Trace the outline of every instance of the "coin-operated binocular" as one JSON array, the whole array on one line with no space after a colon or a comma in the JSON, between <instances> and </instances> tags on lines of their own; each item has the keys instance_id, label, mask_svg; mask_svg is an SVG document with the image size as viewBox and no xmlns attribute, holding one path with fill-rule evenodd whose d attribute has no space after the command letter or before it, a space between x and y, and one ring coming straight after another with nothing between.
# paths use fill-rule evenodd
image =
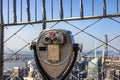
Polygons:
<instances>
[{"instance_id":1,"label":"coin-operated binocular","mask_svg":"<svg viewBox=\"0 0 120 80\"><path fill-rule=\"evenodd\" d=\"M37 42L35 44L35 42L31 44L31 49L35 50L34 51L35 58L38 69L42 75L45 80L64 80L70 72L73 67L77 57L77 53L79 49L81 50L81 48L78 47L78 44L75 44L74 41L73 37L71 32L66 30L60 29L52 29L48 30L44 30L41 32Z\"/></svg>"}]
</instances>

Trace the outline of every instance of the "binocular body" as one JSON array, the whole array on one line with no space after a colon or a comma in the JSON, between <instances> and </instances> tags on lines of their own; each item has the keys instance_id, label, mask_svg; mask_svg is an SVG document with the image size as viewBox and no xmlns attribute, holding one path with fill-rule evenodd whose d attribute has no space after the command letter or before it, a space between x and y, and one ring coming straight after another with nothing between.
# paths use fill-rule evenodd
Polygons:
<instances>
[{"instance_id":1,"label":"binocular body","mask_svg":"<svg viewBox=\"0 0 120 80\"><path fill-rule=\"evenodd\" d=\"M49 30L43 30L40 34L38 39L36 43L33 44L34 47L33 48L35 53L35 57L38 68L42 75L47 78L47 80L57 79L57 80L61 79L60 80L64 78L68 75L72 68L76 59L77 55L78 48L78 44L76 44L74 43L74 39L72 33L70 31L61 29L51 29Z\"/></svg>"}]
</instances>

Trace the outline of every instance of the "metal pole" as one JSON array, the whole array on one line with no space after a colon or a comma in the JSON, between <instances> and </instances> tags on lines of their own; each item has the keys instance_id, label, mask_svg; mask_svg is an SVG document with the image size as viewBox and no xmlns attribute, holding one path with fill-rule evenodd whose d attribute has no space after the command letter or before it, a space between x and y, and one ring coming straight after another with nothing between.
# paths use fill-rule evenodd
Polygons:
<instances>
[{"instance_id":1,"label":"metal pole","mask_svg":"<svg viewBox=\"0 0 120 80\"><path fill-rule=\"evenodd\" d=\"M118 2L120 1L116 0L116 7L117 13L118 15L119 11L118 6L119 8Z\"/></svg>"},{"instance_id":2,"label":"metal pole","mask_svg":"<svg viewBox=\"0 0 120 80\"><path fill-rule=\"evenodd\" d=\"M106 15L106 0L103 0L103 15Z\"/></svg>"},{"instance_id":3,"label":"metal pole","mask_svg":"<svg viewBox=\"0 0 120 80\"><path fill-rule=\"evenodd\" d=\"M92 0L92 16L94 16L94 0Z\"/></svg>"},{"instance_id":4,"label":"metal pole","mask_svg":"<svg viewBox=\"0 0 120 80\"><path fill-rule=\"evenodd\" d=\"M9 11L10 13L9 8L9 0L8 1L8 17L7 21L8 19L8 25L9 23Z\"/></svg>"},{"instance_id":5,"label":"metal pole","mask_svg":"<svg viewBox=\"0 0 120 80\"><path fill-rule=\"evenodd\" d=\"M60 19L63 19L63 2L64 1L60 0Z\"/></svg>"},{"instance_id":6,"label":"metal pole","mask_svg":"<svg viewBox=\"0 0 120 80\"><path fill-rule=\"evenodd\" d=\"M53 20L53 0L51 0L51 17Z\"/></svg>"},{"instance_id":7,"label":"metal pole","mask_svg":"<svg viewBox=\"0 0 120 80\"><path fill-rule=\"evenodd\" d=\"M35 0L35 21L37 21L37 0Z\"/></svg>"},{"instance_id":8,"label":"metal pole","mask_svg":"<svg viewBox=\"0 0 120 80\"><path fill-rule=\"evenodd\" d=\"M20 5L20 20L22 23L22 0L21 0Z\"/></svg>"},{"instance_id":9,"label":"metal pole","mask_svg":"<svg viewBox=\"0 0 120 80\"><path fill-rule=\"evenodd\" d=\"M2 0L0 0L0 76L0 80L3 80L3 55L4 57L3 50L4 52L3 48L4 50L3 45L4 33L4 29L2 25L1 24L3 24L3 17L2 10L3 12L2 7L3 7Z\"/></svg>"},{"instance_id":10,"label":"metal pole","mask_svg":"<svg viewBox=\"0 0 120 80\"><path fill-rule=\"evenodd\" d=\"M80 0L80 17L83 17L84 16L83 7L83 2L84 1Z\"/></svg>"},{"instance_id":11,"label":"metal pole","mask_svg":"<svg viewBox=\"0 0 120 80\"><path fill-rule=\"evenodd\" d=\"M17 17L16 10L16 0L13 0L13 15L14 23L18 22L17 21Z\"/></svg>"},{"instance_id":12,"label":"metal pole","mask_svg":"<svg viewBox=\"0 0 120 80\"><path fill-rule=\"evenodd\" d=\"M30 17L30 0L27 0L27 5L26 3L27 7L26 6L27 13L27 21L29 22L31 20Z\"/></svg>"},{"instance_id":13,"label":"metal pole","mask_svg":"<svg viewBox=\"0 0 120 80\"><path fill-rule=\"evenodd\" d=\"M45 0L42 0L42 25L43 29L46 29L46 21L45 23L46 17L46 13L45 4Z\"/></svg>"},{"instance_id":14,"label":"metal pole","mask_svg":"<svg viewBox=\"0 0 120 80\"><path fill-rule=\"evenodd\" d=\"M72 0L70 0L70 15L72 18Z\"/></svg>"}]
</instances>

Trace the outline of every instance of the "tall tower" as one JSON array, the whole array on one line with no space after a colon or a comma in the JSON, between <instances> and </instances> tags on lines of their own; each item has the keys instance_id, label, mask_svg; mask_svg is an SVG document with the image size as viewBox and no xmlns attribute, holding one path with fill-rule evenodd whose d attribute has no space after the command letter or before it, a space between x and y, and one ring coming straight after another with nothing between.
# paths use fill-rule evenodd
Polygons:
<instances>
[{"instance_id":1,"label":"tall tower","mask_svg":"<svg viewBox=\"0 0 120 80\"><path fill-rule=\"evenodd\" d=\"M105 60L108 56L108 38L106 33L105 38L105 43L104 50L104 54Z\"/></svg>"},{"instance_id":2,"label":"tall tower","mask_svg":"<svg viewBox=\"0 0 120 80\"><path fill-rule=\"evenodd\" d=\"M108 56L108 39L106 34L105 37L104 48L102 52L102 64L103 64L105 60Z\"/></svg>"},{"instance_id":3,"label":"tall tower","mask_svg":"<svg viewBox=\"0 0 120 80\"><path fill-rule=\"evenodd\" d=\"M108 42L107 33L105 36L104 48L102 52L102 69L103 73L102 78L103 80L105 78L104 71L105 67L104 69L105 64L105 60L108 56Z\"/></svg>"}]
</instances>

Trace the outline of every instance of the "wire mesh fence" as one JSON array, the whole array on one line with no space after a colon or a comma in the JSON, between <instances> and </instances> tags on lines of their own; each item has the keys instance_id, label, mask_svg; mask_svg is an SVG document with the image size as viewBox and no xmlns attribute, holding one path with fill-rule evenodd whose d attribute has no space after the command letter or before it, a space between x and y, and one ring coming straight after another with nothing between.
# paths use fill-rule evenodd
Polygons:
<instances>
[{"instance_id":1,"label":"wire mesh fence","mask_svg":"<svg viewBox=\"0 0 120 80\"><path fill-rule=\"evenodd\" d=\"M22 80L27 77L35 78L35 80L39 80L42 79L42 78L39 73L35 64L33 53L33 51L30 51L29 48L31 42L35 42L39 36L39 35L42 30L43 29L48 28L46 29L59 28L66 29L72 31L74 37L76 42L81 44L82 42L83 46L83 52L79 53L78 58L75 65L68 78L68 80L72 80L93 79L98 80L109 79L118 80L120 79L120 75L119 70L120 64L119 60L120 48L119 43L120 45L120 31L119 33L120 27L119 9L120 7L119 3L120 1L119 0L115 0L111 2L107 0L98 0L100 1L92 0L87 1L83 0L76 0L76 3L72 0L33 0L18 0L5 0L1 3L3 3L3 7L1 12L3 15L3 19L0 19L5 23L1 23L1 26L4 26L4 72L5 80L10 80L8 79L13 78L13 80ZM99 64L97 63L104 61L105 58L106 60L103 67L103 63ZM107 57L102 55L102 53L108 53ZM105 35L107 35L107 41L104 39L106 39ZM104 51L108 49L108 52Z\"/></svg>"}]
</instances>

